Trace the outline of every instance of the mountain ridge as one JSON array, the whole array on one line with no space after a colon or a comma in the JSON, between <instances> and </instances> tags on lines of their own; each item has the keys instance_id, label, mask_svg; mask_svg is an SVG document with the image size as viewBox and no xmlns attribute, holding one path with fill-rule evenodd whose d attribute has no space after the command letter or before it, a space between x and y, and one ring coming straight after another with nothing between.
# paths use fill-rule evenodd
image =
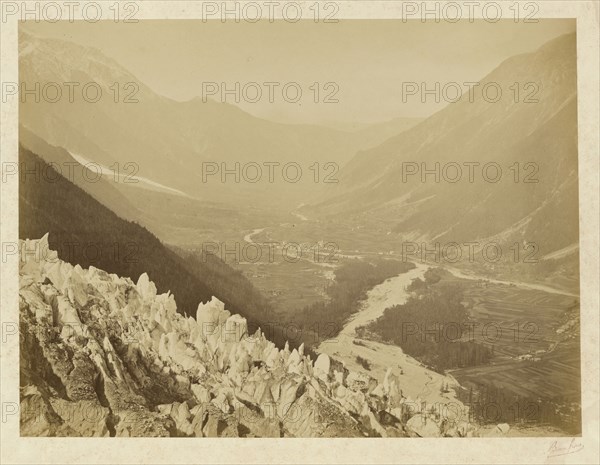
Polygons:
<instances>
[{"instance_id":1,"label":"mountain ridge","mask_svg":"<svg viewBox=\"0 0 600 465\"><path fill-rule=\"evenodd\" d=\"M178 295L180 311L193 312L198 303L210 300L213 295L218 295L231 308L238 312L243 302L245 310L254 312L254 315L246 315L252 323L268 314L268 306L262 296L241 274L220 261L218 257L183 258L163 245L158 238L136 222L124 219L72 182L55 171L35 154L21 147L20 152L21 173L19 191L19 234L21 238L42 236L50 231L50 246L59 253L59 258L85 266L94 266L135 279L145 272L150 273L161 292L171 291ZM39 179L26 173L45 173Z\"/></svg>"},{"instance_id":2,"label":"mountain ridge","mask_svg":"<svg viewBox=\"0 0 600 465\"><path fill-rule=\"evenodd\" d=\"M279 123L255 117L234 105L196 98L183 102L177 102L154 92L123 67L101 53L70 42L38 39L21 30L19 44L22 54L19 61L20 78L28 88L37 83L72 81L83 83L99 82L103 97L94 104L84 101L78 94L72 103L63 98L54 103L27 99L20 104L20 123L51 145L60 147L106 166L124 160L138 164L140 175L198 198L244 203L281 197L280 206L301 198L306 188L321 189L323 185L315 184L307 171L313 162L344 164L356 150L377 144L393 130L377 126L360 133L350 133L316 125ZM236 192L218 182L202 183L203 162L216 162L236 163L291 162L299 163L305 172L299 183L262 183L236 186ZM410 126L406 121L399 121L399 130ZM138 103L126 103L129 97L136 99ZM271 196L273 189L280 195Z\"/></svg>"},{"instance_id":3,"label":"mountain ridge","mask_svg":"<svg viewBox=\"0 0 600 465\"><path fill-rule=\"evenodd\" d=\"M471 103L468 94L415 126L372 149L360 152L341 169L339 176L340 182L318 201L299 210L304 215L319 218L351 216L364 224L386 222L399 240L452 241L463 242L496 238L527 217L536 218L536 227L523 227L506 240L541 241L547 254L578 241L577 138L576 41L575 34L567 34L550 41L534 52L509 58L480 81L481 85L492 82L502 86L504 93L497 103L487 102L476 92ZM434 180L433 174L422 181L423 169L440 171L451 164L462 166L462 174L458 181ZM481 170L486 163L495 164L503 171L498 183L486 181ZM536 85L538 102L524 103L523 90L528 82ZM468 182L465 163L477 163L475 182ZM417 167L417 174L404 178L407 162ZM517 82L521 93L517 102L512 84ZM550 227L555 228L551 238L548 232ZM527 174L533 181L528 183Z\"/></svg>"}]
</instances>

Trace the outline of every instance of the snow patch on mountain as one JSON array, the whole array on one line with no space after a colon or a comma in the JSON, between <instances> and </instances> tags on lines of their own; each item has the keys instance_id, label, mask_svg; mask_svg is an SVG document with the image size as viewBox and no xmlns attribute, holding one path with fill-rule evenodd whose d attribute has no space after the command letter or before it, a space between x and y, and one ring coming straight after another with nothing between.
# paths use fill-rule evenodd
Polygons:
<instances>
[{"instance_id":1,"label":"snow patch on mountain","mask_svg":"<svg viewBox=\"0 0 600 465\"><path fill-rule=\"evenodd\" d=\"M148 189L191 198L189 195L181 191L167 186L142 176L138 176L132 173L126 172L125 165L122 167L124 171L116 171L110 168L89 160L82 156L73 152L68 153L79 163L83 166L88 167L92 166L94 171L98 172L103 176L117 178L119 182L123 182L133 186L137 186ZM131 167L135 168L136 164L132 164Z\"/></svg>"}]
</instances>

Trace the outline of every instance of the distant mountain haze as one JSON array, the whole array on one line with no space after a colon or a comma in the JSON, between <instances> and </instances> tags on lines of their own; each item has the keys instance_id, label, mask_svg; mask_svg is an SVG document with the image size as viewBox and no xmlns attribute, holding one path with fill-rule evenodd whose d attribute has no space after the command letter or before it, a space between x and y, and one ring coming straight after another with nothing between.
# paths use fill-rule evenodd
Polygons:
<instances>
[{"instance_id":1,"label":"distant mountain haze","mask_svg":"<svg viewBox=\"0 0 600 465\"><path fill-rule=\"evenodd\" d=\"M41 39L20 30L20 76L31 89L35 82L98 82L104 97L94 104L82 100L36 103L30 98L19 106L23 146L35 150L41 141L57 150L37 150L48 162L80 157L109 167L133 162L138 169L136 175L185 194L181 196L150 188L147 183L114 186L127 201L123 202L99 186L79 185L123 217L137 220L178 244L192 243L198 230L205 230L217 237L232 217L241 229L263 226L248 220L255 211L290 212L302 204L301 214L309 218L334 220L350 217L362 227L383 223L400 240L413 239L439 241L496 240L502 242L540 242L544 256L564 249L576 254L578 241L576 39L573 33L553 39L534 52L508 58L459 99L428 118L400 118L376 125L327 127L276 123L255 117L234 106L199 98L181 103L156 94L115 61L95 49L56 39ZM262 166L262 177L258 184L235 179L234 164ZM303 171L300 182L285 182L280 168L287 163L299 164ZM268 162L279 163L274 172L277 180L268 183ZM138 103L123 103L133 88ZM445 180L456 175L457 165L461 170L459 182ZM114 82L119 84L119 103L115 103ZM497 176L497 166L503 171L495 183L484 178ZM207 162L218 171L207 177ZM436 163L443 179L435 183ZM315 183L315 161L318 165L319 180ZM336 183L323 183L328 174ZM422 170L430 171L423 183ZM222 183L222 169L229 170ZM470 168L476 178L469 182Z\"/></svg>"},{"instance_id":2,"label":"distant mountain haze","mask_svg":"<svg viewBox=\"0 0 600 465\"><path fill-rule=\"evenodd\" d=\"M198 98L185 102L177 102L156 94L120 65L97 50L65 41L39 38L20 30L19 59L20 80L31 90L36 84L77 82L74 101L70 102L66 95L55 103L27 96L20 106L20 124L51 145L62 147L73 154L108 167L133 161L139 168L137 175L186 193L194 198L252 204L260 200L291 207L303 200L316 189L328 189L331 185L323 185L323 175L332 174L359 150L374 146L391 136L417 123L420 119L400 119L352 132L311 125L281 124L254 117L232 105ZM95 104L85 100L81 95L84 84L96 82L100 87L102 96ZM283 174L285 163L295 163L303 170L298 182L287 182L284 177L297 179L295 167ZM247 166L240 183L233 174L226 175L224 183L221 175L224 170L241 172ZM209 168L204 163L216 164L219 172L202 178ZM269 167L263 163L274 163L274 183L269 182ZM256 165L262 170L258 183L243 180L257 178ZM319 162L319 179L316 183L314 162ZM95 85L88 93L93 100L96 94ZM326 171L325 163L333 163Z\"/></svg>"},{"instance_id":3,"label":"distant mountain haze","mask_svg":"<svg viewBox=\"0 0 600 465\"><path fill-rule=\"evenodd\" d=\"M250 22L221 21L216 14L213 20L142 20L136 23L100 21L90 26L84 22L41 23L27 22L19 26L24 30L48 39L61 39L98 49L121 64L158 94L179 101L188 101L203 94L203 82L225 83L231 89L235 84L277 82L282 84L273 100L266 98L266 90L259 101L235 101L231 94L226 102L234 103L253 116L283 123L315 124L335 127L341 124L373 124L401 117L428 117L445 106L446 102L429 98L424 104L420 99L403 100L401 83L406 82L427 82L430 86L437 81L475 81L487 74L506 58L533 51L552 38L575 31L575 19L540 18L533 22L516 21L508 18L495 22L465 19L457 22L416 21L378 18L342 19L335 23L317 22L309 18L292 23L283 20ZM282 98L281 89L286 82L299 82L304 94L299 102L291 103ZM324 103L322 98L330 93L322 88L327 81L338 85L336 104ZM314 91L307 88L316 82L321 84L320 98L314 101Z\"/></svg>"},{"instance_id":4,"label":"distant mountain haze","mask_svg":"<svg viewBox=\"0 0 600 465\"><path fill-rule=\"evenodd\" d=\"M392 230L401 235L430 240L453 241L499 238L505 241L538 241L548 253L578 242L578 192L576 62L575 34L553 39L534 53L516 56L505 61L481 81L479 90L489 83L502 89L502 96L495 104L485 100L481 92L474 90L470 103L468 94L414 127L372 149L359 152L340 172L340 182L319 202L303 208L305 215L330 216L360 215L362 222L385 218ZM469 162L473 171L473 182L469 181ZM516 82L520 92L517 100L514 88ZM533 93L528 102L525 97ZM500 178L497 167L502 169Z\"/></svg>"}]
</instances>

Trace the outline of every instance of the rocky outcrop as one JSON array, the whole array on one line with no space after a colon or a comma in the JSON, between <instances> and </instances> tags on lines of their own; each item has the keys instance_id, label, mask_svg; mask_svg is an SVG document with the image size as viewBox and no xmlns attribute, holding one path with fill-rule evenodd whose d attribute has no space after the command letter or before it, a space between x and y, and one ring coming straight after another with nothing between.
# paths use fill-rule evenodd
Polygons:
<instances>
[{"instance_id":1,"label":"rocky outcrop","mask_svg":"<svg viewBox=\"0 0 600 465\"><path fill-rule=\"evenodd\" d=\"M41 239L21 241L20 280L21 378L21 434L25 436L171 436L194 437L299 437L424 436L459 435L434 418L425 418L404 398L397 378L389 373L381 384L364 373L349 371L322 353L315 362L300 349L279 349L259 331L250 335L244 317L230 314L219 299L199 304L195 319L177 314L174 295L160 294L145 273L135 282L92 267L86 269L63 262L49 249L47 236Z\"/></svg>"}]
</instances>

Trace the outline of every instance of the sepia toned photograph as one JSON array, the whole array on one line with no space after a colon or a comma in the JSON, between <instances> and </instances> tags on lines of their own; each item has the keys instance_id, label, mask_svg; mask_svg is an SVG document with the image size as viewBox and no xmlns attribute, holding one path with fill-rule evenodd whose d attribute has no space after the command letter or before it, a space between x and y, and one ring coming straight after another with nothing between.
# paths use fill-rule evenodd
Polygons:
<instances>
[{"instance_id":1,"label":"sepia toned photograph","mask_svg":"<svg viewBox=\"0 0 600 465\"><path fill-rule=\"evenodd\" d=\"M20 438L348 438L439 439L555 438L542 451L547 460L576 459L584 446L583 312L599 313L582 302L584 268L597 265L598 248L587 259L581 241L587 214L581 209L582 196L597 195L597 176L581 166L582 37L575 17L541 17L537 2L517 2L499 13L484 2L468 10L437 1L431 12L418 2L398 2L400 14L342 14L339 2L181 2L178 18L142 15L139 2L83 2L75 20L51 4L32 5L32 21L16 2L2 3L3 20L15 20L13 43L18 80L2 80L2 101L16 108L14 158L2 160L2 181L16 188L11 218L18 241L2 238L3 284L18 271L18 296L8 300L19 320L3 320L2 334L16 337L18 397L2 408L2 417L16 422ZM582 183L583 175L595 175L595 185Z\"/></svg>"}]
</instances>

